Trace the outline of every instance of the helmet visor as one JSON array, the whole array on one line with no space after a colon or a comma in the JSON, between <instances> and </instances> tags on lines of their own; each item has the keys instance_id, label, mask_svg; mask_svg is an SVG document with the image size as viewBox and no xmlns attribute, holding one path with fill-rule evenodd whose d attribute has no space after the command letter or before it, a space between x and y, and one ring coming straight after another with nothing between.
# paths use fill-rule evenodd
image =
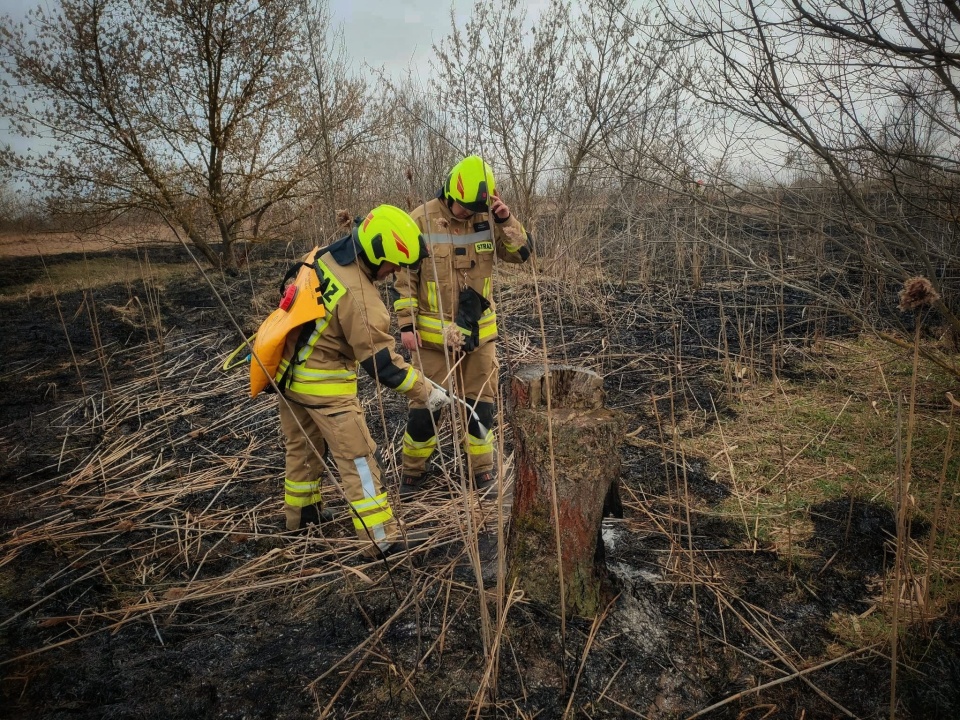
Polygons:
<instances>
[{"instance_id":1,"label":"helmet visor","mask_svg":"<svg viewBox=\"0 0 960 720\"><path fill-rule=\"evenodd\" d=\"M470 203L462 202L458 201L459 204L473 213L480 213L487 212L489 208L489 204L484 201L477 201Z\"/></svg>"},{"instance_id":2,"label":"helmet visor","mask_svg":"<svg viewBox=\"0 0 960 720\"><path fill-rule=\"evenodd\" d=\"M478 187L476 197L473 201L467 201L465 197L463 200L454 198L456 202L473 213L482 213L488 211L491 200L486 180L481 180Z\"/></svg>"}]
</instances>

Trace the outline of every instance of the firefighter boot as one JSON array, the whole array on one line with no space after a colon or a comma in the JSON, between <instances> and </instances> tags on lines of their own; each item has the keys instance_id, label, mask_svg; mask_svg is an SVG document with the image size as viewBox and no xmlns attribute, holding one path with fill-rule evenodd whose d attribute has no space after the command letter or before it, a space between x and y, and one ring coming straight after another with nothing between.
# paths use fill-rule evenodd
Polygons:
<instances>
[{"instance_id":1,"label":"firefighter boot","mask_svg":"<svg viewBox=\"0 0 960 720\"><path fill-rule=\"evenodd\" d=\"M431 536L429 532L425 530L413 530L406 533L404 537L399 538L382 551L384 557L391 557L403 554L423 545L429 541Z\"/></svg>"},{"instance_id":2,"label":"firefighter boot","mask_svg":"<svg viewBox=\"0 0 960 720\"><path fill-rule=\"evenodd\" d=\"M423 492L426 479L426 475L413 475L405 473L402 477L399 490L401 498L410 498Z\"/></svg>"},{"instance_id":3,"label":"firefighter boot","mask_svg":"<svg viewBox=\"0 0 960 720\"><path fill-rule=\"evenodd\" d=\"M317 504L312 504L301 508L299 530L304 530L309 525L319 525L326 522L332 521L335 517L333 511L328 508L318 506Z\"/></svg>"},{"instance_id":4,"label":"firefighter boot","mask_svg":"<svg viewBox=\"0 0 960 720\"><path fill-rule=\"evenodd\" d=\"M480 498L487 498L491 499L496 498L498 490L497 473L495 467L488 470L479 472L474 476L474 486Z\"/></svg>"}]
</instances>

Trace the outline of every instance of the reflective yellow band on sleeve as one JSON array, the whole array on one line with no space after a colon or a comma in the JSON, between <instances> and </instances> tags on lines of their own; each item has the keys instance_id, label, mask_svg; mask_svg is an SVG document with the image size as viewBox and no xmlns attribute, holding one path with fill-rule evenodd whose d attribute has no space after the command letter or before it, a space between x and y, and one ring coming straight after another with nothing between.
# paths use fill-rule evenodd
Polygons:
<instances>
[{"instance_id":1,"label":"reflective yellow band on sleeve","mask_svg":"<svg viewBox=\"0 0 960 720\"><path fill-rule=\"evenodd\" d=\"M525 243L523 244L514 245L504 241L503 245L505 250L509 253L514 253L518 252L521 248L525 246ZM520 230L523 234L523 238L527 238L527 234L525 229L521 225Z\"/></svg>"},{"instance_id":2,"label":"reflective yellow band on sleeve","mask_svg":"<svg viewBox=\"0 0 960 720\"><path fill-rule=\"evenodd\" d=\"M439 319L419 315L416 320L417 328L423 341L440 345L444 344L443 330L445 326L452 323L444 323Z\"/></svg>"},{"instance_id":3,"label":"reflective yellow band on sleeve","mask_svg":"<svg viewBox=\"0 0 960 720\"><path fill-rule=\"evenodd\" d=\"M404 393L413 388L419 376L415 369L411 366L408 370L403 381L396 389L397 392Z\"/></svg>"},{"instance_id":4,"label":"reflective yellow band on sleeve","mask_svg":"<svg viewBox=\"0 0 960 720\"><path fill-rule=\"evenodd\" d=\"M435 330L433 331L442 332L445 326L451 323L447 322L444 322L437 318L428 317L420 314L417 319L417 323L418 329Z\"/></svg>"},{"instance_id":5,"label":"reflective yellow band on sleeve","mask_svg":"<svg viewBox=\"0 0 960 720\"><path fill-rule=\"evenodd\" d=\"M430 343L437 345L443 345L445 341L443 335L438 333L434 333L426 331L420 331L420 336L422 341Z\"/></svg>"},{"instance_id":6,"label":"reflective yellow band on sleeve","mask_svg":"<svg viewBox=\"0 0 960 720\"><path fill-rule=\"evenodd\" d=\"M398 311L406 309L417 309L419 306L419 302L417 298L409 297L411 298L402 298L395 300L393 306L395 311Z\"/></svg>"},{"instance_id":7,"label":"reflective yellow band on sleeve","mask_svg":"<svg viewBox=\"0 0 960 720\"><path fill-rule=\"evenodd\" d=\"M498 332L496 321L496 312L491 312L482 316L481 317L479 323L479 338L481 341L496 336Z\"/></svg>"}]
</instances>

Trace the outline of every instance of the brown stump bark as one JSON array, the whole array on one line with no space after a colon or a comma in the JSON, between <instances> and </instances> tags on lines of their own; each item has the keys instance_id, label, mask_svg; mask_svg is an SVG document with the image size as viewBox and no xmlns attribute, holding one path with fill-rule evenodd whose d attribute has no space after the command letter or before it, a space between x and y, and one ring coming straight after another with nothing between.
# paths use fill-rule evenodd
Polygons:
<instances>
[{"instance_id":1,"label":"brown stump bark","mask_svg":"<svg viewBox=\"0 0 960 720\"><path fill-rule=\"evenodd\" d=\"M510 418L515 437L516 478L508 550L509 574L528 597L560 611L560 592L556 533L554 528L551 473L550 438L548 434L547 392L549 388L557 505L566 612L586 616L596 616L604 600L603 586L607 576L602 554L600 528L606 499L620 500L617 492L620 469L619 447L624 431L623 413L605 408L601 377L589 370L570 366L551 366L547 375L542 366L523 369L512 378Z\"/></svg>"}]
</instances>

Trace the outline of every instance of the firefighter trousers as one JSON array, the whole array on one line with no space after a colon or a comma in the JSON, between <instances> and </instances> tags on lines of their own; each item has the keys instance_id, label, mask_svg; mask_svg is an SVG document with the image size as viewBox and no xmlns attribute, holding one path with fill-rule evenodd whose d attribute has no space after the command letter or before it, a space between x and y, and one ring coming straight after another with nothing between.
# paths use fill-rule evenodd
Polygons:
<instances>
[{"instance_id":1,"label":"firefighter trousers","mask_svg":"<svg viewBox=\"0 0 960 720\"><path fill-rule=\"evenodd\" d=\"M306 407L281 399L279 404L281 427L285 440L285 509L287 530L299 529L302 508L314 503L321 503L320 482L323 466L310 443L322 454L327 449L340 474L343 491L350 506L353 524L359 538L373 543L383 551L399 538L398 528L382 480L382 472L376 457L376 445L370 436L358 398L336 398L336 403L330 407ZM305 404L316 405L323 399L289 392L291 398ZM376 555L376 551L371 547L367 554Z\"/></svg>"},{"instance_id":2,"label":"firefighter trousers","mask_svg":"<svg viewBox=\"0 0 960 720\"><path fill-rule=\"evenodd\" d=\"M493 427L499 376L495 341L490 341L464 356L454 371L455 381L454 392L472 406L479 417L480 423L470 413L466 414L467 428L465 444L469 472L474 475L493 469L495 437ZM439 412L432 416L424 404L410 401L407 430L404 436L402 456L404 476L419 477L425 472L428 461L437 447L436 426L441 417ZM419 348L412 355L413 364L433 381L447 387L446 378L449 372L448 361L443 350ZM453 404L454 412L466 412L458 402ZM451 354L451 364L460 358Z\"/></svg>"}]
</instances>

